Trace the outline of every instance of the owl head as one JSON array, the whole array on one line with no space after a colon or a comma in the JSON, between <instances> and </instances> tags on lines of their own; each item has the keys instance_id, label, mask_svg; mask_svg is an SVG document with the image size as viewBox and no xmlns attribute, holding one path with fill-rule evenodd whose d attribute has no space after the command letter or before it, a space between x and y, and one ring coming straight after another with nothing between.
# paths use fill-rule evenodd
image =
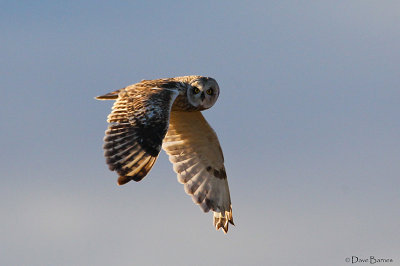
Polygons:
<instances>
[{"instance_id":1,"label":"owl head","mask_svg":"<svg viewBox=\"0 0 400 266\"><path fill-rule=\"evenodd\" d=\"M217 82L213 78L207 77L201 77L191 80L187 89L187 97L190 104L195 107L201 109L207 109L213 106L218 98L219 94L219 87Z\"/></svg>"}]
</instances>

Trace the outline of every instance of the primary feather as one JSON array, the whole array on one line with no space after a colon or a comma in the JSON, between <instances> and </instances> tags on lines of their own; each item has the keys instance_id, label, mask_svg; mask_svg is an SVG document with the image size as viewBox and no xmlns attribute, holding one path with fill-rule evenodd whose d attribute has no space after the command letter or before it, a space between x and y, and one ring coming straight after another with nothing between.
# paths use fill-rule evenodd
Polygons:
<instances>
[{"instance_id":1,"label":"primary feather","mask_svg":"<svg viewBox=\"0 0 400 266\"><path fill-rule=\"evenodd\" d=\"M139 181L145 177L151 169L155 162L162 146L169 156L174 168L178 175L178 181L184 184L185 192L192 196L193 201L201 207L204 212L214 211L214 225L218 231L220 227L226 234L229 223L233 224L232 210L229 190L222 151L217 136L199 111L212 107L219 95L219 87L215 79L199 76L187 76L176 78L153 80L145 80L122 89L97 97L100 100L116 100L107 119L109 126L105 133L104 146L106 161L110 169L119 173L118 184L122 185L132 180Z\"/></svg>"}]
</instances>

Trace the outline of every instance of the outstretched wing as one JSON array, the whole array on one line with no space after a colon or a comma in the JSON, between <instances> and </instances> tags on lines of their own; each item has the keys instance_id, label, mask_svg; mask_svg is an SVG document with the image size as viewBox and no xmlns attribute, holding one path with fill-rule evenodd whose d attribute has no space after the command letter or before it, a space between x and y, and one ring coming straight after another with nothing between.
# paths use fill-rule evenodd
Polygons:
<instances>
[{"instance_id":1,"label":"outstretched wing","mask_svg":"<svg viewBox=\"0 0 400 266\"><path fill-rule=\"evenodd\" d=\"M186 112L172 111L170 117L170 125L162 146L169 156L170 160L173 164L174 171L178 174L178 181L183 184L187 194L191 195L194 202L200 205L204 212L211 210L214 212L214 225L217 230L221 227L226 234L229 223L233 224L232 210L229 190L222 151L217 136L214 131L209 125L200 112Z\"/></svg>"},{"instance_id":2,"label":"outstretched wing","mask_svg":"<svg viewBox=\"0 0 400 266\"><path fill-rule=\"evenodd\" d=\"M108 128L105 133L104 146L106 161L111 171L116 171L119 175L118 184L122 185L132 180L139 181L145 177L152 167L160 151L163 139L168 129L170 111L172 104L179 93L177 89L170 88L149 87L133 85L116 92L97 97L97 99L113 99L117 98L108 117Z\"/></svg>"}]
</instances>

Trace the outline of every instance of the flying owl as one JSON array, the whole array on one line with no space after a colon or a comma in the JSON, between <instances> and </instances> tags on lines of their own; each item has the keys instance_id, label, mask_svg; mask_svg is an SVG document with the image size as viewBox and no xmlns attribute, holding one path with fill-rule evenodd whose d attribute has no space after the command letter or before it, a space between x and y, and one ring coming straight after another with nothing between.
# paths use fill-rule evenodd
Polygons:
<instances>
[{"instance_id":1,"label":"flying owl","mask_svg":"<svg viewBox=\"0 0 400 266\"><path fill-rule=\"evenodd\" d=\"M119 176L117 184L122 185L132 180L139 182L148 174L155 162L162 147L168 155L179 182L183 184L186 193L192 196L193 201L205 212L212 210L214 214L214 225L217 230L221 228L227 234L229 222L233 225L232 209L229 190L222 151L216 134L200 112L213 106L219 95L219 86L215 79L209 77L195 76L180 77L152 80L144 80L140 82L96 98L100 100L116 100L109 115L107 120L109 124L104 137L104 154L110 170L116 171Z\"/></svg>"}]
</instances>

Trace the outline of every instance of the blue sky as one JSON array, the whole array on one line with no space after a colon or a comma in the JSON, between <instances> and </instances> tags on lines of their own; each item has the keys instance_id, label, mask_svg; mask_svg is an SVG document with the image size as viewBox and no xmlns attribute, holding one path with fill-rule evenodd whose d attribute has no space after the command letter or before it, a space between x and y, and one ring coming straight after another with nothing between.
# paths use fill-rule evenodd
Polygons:
<instances>
[{"instance_id":1,"label":"blue sky","mask_svg":"<svg viewBox=\"0 0 400 266\"><path fill-rule=\"evenodd\" d=\"M0 108L2 127L0 132L2 183L0 190L0 263L6 265L261 265L347 265L344 258L354 256L391 258L399 263L400 185L400 81L399 68L400 62L399 1L214 1L83 1L1 1L0 6L0 84L2 94ZM219 82L221 93L216 105L203 113L218 134L224 153L231 194L235 224L226 236L212 228L212 214L203 214L185 193L163 151L151 172L143 181L118 187L115 173L108 170L103 157L102 140L111 103L95 101L93 97L145 79L179 76L189 74L212 76Z\"/></svg>"}]
</instances>

